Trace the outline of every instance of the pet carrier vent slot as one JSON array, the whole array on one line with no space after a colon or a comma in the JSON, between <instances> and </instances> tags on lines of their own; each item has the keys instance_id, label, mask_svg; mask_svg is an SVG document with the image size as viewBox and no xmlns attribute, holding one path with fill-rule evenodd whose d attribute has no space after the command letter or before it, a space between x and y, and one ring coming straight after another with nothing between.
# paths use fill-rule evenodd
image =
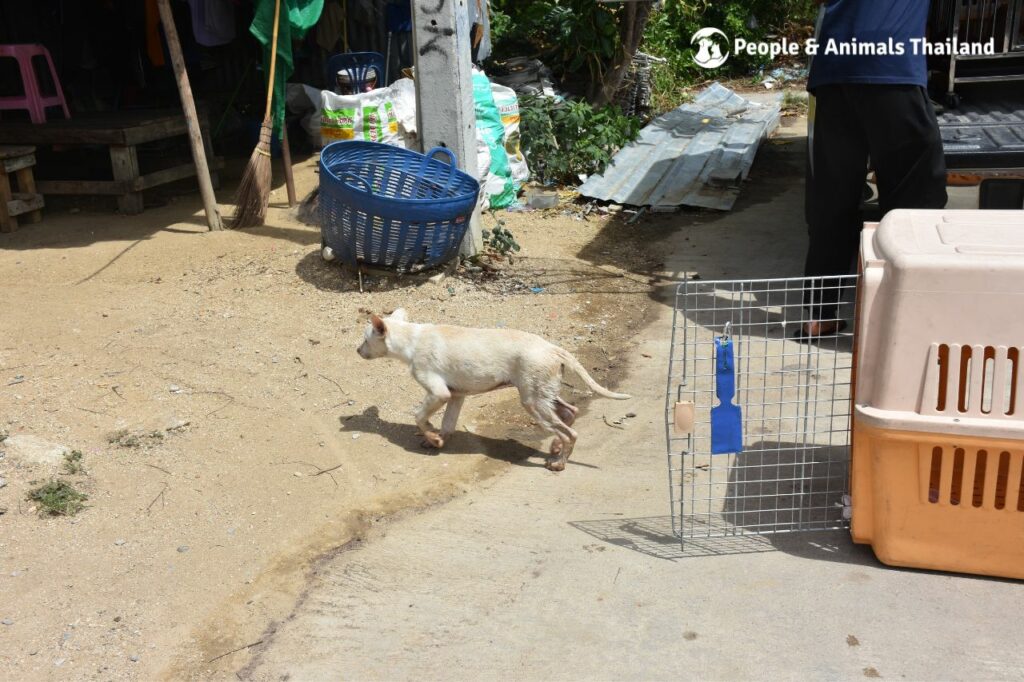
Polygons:
<instances>
[{"instance_id":1,"label":"pet carrier vent slot","mask_svg":"<svg viewBox=\"0 0 1024 682\"><path fill-rule=\"evenodd\" d=\"M1019 481L1017 503L1016 507L1017 511L1024 512L1024 468L1018 463L1018 468L1020 469L1021 473L1019 477Z\"/></svg>"},{"instance_id":2,"label":"pet carrier vent slot","mask_svg":"<svg viewBox=\"0 0 1024 682\"><path fill-rule=\"evenodd\" d=\"M1009 452L1004 451L1000 454L997 477L995 497L995 508L1001 510L1005 508L1008 483L1009 478L1010 456Z\"/></svg>"},{"instance_id":3,"label":"pet carrier vent slot","mask_svg":"<svg viewBox=\"0 0 1024 682\"><path fill-rule=\"evenodd\" d=\"M1005 392L1007 397L1005 402L1007 415L1014 415L1016 408L1018 381L1018 377L1020 369L1020 353L1018 348L1015 347L1008 350L1007 358L1011 367L1010 371L1007 374L1007 384Z\"/></svg>"},{"instance_id":4,"label":"pet carrier vent slot","mask_svg":"<svg viewBox=\"0 0 1024 682\"><path fill-rule=\"evenodd\" d=\"M952 449L936 446L931 449L930 456L923 454L922 465L929 469L921 474L927 475L927 499L930 504L941 504L947 501L952 506L965 506L969 495L970 505L975 508L1014 509L1024 512L1024 453L999 452L998 457L983 449L968 453L964 448ZM971 485L969 492L964 489Z\"/></svg>"},{"instance_id":5,"label":"pet carrier vent slot","mask_svg":"<svg viewBox=\"0 0 1024 682\"><path fill-rule=\"evenodd\" d=\"M958 401L957 403L959 412L966 413L971 405L970 396L970 387L972 364L972 350L970 346L962 346L960 353L959 379L958 388Z\"/></svg>"},{"instance_id":6,"label":"pet carrier vent slot","mask_svg":"<svg viewBox=\"0 0 1024 682\"><path fill-rule=\"evenodd\" d=\"M987 462L987 452L983 450L978 451L975 466L972 505L976 508L980 508L983 504L985 489L985 478Z\"/></svg>"},{"instance_id":7,"label":"pet carrier vent slot","mask_svg":"<svg viewBox=\"0 0 1024 682\"><path fill-rule=\"evenodd\" d=\"M930 465L928 489L928 499L930 503L938 503L942 468L943 449L937 446L933 448Z\"/></svg>"},{"instance_id":8,"label":"pet carrier vent slot","mask_svg":"<svg viewBox=\"0 0 1024 682\"><path fill-rule=\"evenodd\" d=\"M949 500L950 504L955 505L959 505L961 501L961 497L963 481L964 465L965 453L963 448L956 448L954 453L952 477L952 482Z\"/></svg>"},{"instance_id":9,"label":"pet carrier vent slot","mask_svg":"<svg viewBox=\"0 0 1024 682\"><path fill-rule=\"evenodd\" d=\"M981 402L980 409L983 414L990 414L992 409L992 402L994 390L995 354L995 349L991 347L985 347L983 359L981 377L982 383Z\"/></svg>"},{"instance_id":10,"label":"pet carrier vent slot","mask_svg":"<svg viewBox=\"0 0 1024 682\"><path fill-rule=\"evenodd\" d=\"M931 356L933 360L928 370L927 389L922 403L928 411L933 404L935 413L947 413L952 412L1013 416L1016 411L1020 366L1020 350L1015 347L1011 348L975 345L947 344L932 345Z\"/></svg>"},{"instance_id":11,"label":"pet carrier vent slot","mask_svg":"<svg viewBox=\"0 0 1024 682\"><path fill-rule=\"evenodd\" d=\"M949 346L945 344L941 344L938 349L938 363L939 367L938 386L936 410L939 412L944 412L946 408L946 403L949 367ZM936 448L939 457L941 457L941 449Z\"/></svg>"}]
</instances>

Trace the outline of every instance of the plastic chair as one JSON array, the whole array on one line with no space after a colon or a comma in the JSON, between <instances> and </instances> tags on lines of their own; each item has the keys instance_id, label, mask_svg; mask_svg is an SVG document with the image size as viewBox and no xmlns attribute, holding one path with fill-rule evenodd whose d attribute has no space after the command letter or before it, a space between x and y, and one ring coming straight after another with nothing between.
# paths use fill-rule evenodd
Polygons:
<instances>
[{"instance_id":1,"label":"plastic chair","mask_svg":"<svg viewBox=\"0 0 1024 682\"><path fill-rule=\"evenodd\" d=\"M375 73L378 87L382 87L386 76L384 56L375 52L353 52L333 55L328 59L326 69L327 87L334 90L336 82L336 76L338 71L347 70L353 87L356 92L363 92L369 79L369 74L372 69Z\"/></svg>"},{"instance_id":2,"label":"plastic chair","mask_svg":"<svg viewBox=\"0 0 1024 682\"><path fill-rule=\"evenodd\" d=\"M24 95L0 97L0 110L27 110L33 123L44 123L46 119L46 108L53 106L60 106L64 113L65 118L71 118L59 79L50 54L44 46L37 44L2 44L0 48L0 57L14 58L18 63ZM48 65L50 77L54 83L55 95L42 95L37 72L33 61L35 57L43 57Z\"/></svg>"}]
</instances>

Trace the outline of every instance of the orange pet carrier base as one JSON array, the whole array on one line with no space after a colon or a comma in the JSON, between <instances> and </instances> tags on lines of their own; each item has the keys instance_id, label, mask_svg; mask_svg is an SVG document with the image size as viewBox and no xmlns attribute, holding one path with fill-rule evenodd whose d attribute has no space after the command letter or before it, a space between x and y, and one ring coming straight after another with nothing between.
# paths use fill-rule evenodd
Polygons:
<instances>
[{"instance_id":1,"label":"orange pet carrier base","mask_svg":"<svg viewBox=\"0 0 1024 682\"><path fill-rule=\"evenodd\" d=\"M852 534L855 542L869 544L882 562L893 565L1024 579L1024 331L1024 211L892 211L880 225L866 225L862 239L852 443Z\"/></svg>"}]
</instances>

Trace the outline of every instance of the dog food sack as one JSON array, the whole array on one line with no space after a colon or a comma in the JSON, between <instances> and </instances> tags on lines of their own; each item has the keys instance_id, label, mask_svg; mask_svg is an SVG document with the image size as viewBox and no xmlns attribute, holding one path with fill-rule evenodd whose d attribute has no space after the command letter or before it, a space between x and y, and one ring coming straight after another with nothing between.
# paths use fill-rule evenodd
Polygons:
<instances>
[{"instance_id":1,"label":"dog food sack","mask_svg":"<svg viewBox=\"0 0 1024 682\"><path fill-rule=\"evenodd\" d=\"M382 88L373 91L351 95L340 95L328 90L322 91L321 124L321 136L325 145L333 141L346 140L360 140L384 143L396 146L405 146L399 132L399 127L392 95L390 88Z\"/></svg>"},{"instance_id":2,"label":"dog food sack","mask_svg":"<svg viewBox=\"0 0 1024 682\"><path fill-rule=\"evenodd\" d=\"M520 114L518 98L515 91L510 88L497 84L492 83L491 89L503 124L505 141L504 145L516 191L529 180L530 173L525 157L520 148Z\"/></svg>"},{"instance_id":3,"label":"dog food sack","mask_svg":"<svg viewBox=\"0 0 1024 682\"><path fill-rule=\"evenodd\" d=\"M516 199L516 190L504 148L504 127L491 90L491 83L484 73L474 70L472 78L475 110L477 127L490 152L490 173L483 188L488 195L491 208L504 208L514 203Z\"/></svg>"}]
</instances>

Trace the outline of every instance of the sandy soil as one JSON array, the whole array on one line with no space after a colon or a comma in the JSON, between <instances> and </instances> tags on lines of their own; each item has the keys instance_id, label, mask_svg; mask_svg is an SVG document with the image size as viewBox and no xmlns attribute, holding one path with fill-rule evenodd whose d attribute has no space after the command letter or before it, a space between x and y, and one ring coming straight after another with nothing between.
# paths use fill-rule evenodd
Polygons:
<instances>
[{"instance_id":1,"label":"sandy soil","mask_svg":"<svg viewBox=\"0 0 1024 682\"><path fill-rule=\"evenodd\" d=\"M367 277L361 294L354 278L319 258L319 232L294 221L286 209L274 206L265 229L206 234L194 193L132 217L116 216L108 205L52 208L43 223L0 238L0 276L4 302L0 320L0 427L12 436L33 435L83 452L83 474L65 475L56 467L27 464L10 455L0 459L0 509L0 668L16 679L109 679L193 676L224 652L257 641L272 623L290 612L317 559L347 546L380 520L452 498L476 482L517 466L535 467L535 476L554 476L542 467L541 438L509 391L467 402L460 433L440 457L420 448L410 412L422 395L403 366L382 360L370 365L355 354L366 311L408 307L412 319L534 331L576 353L599 381L613 387L632 336L652 310L650 273L660 270L657 240L668 228L633 228L615 216L591 215L586 221L556 212L505 215L525 254L503 277L485 283L452 276L440 281ZM76 517L44 517L26 495L34 481L64 479L89 494L88 507ZM298 169L300 195L316 181L309 162Z\"/></svg>"}]
</instances>

